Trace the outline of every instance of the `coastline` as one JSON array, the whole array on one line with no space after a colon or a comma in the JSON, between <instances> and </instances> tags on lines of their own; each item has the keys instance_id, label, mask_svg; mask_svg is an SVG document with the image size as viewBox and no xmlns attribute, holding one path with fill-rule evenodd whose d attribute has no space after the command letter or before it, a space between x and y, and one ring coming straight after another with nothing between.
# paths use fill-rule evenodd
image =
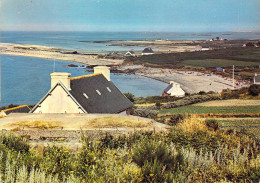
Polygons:
<instances>
[{"instance_id":1,"label":"coastline","mask_svg":"<svg viewBox=\"0 0 260 183\"><path fill-rule=\"evenodd\" d=\"M70 61L85 64L91 67L98 65L104 65L111 66L114 71L129 74L129 73L153 79L166 83L169 83L170 81L174 81L179 83L184 91L188 93L197 93L201 91L205 91L206 92L210 91L219 92L225 89L233 89L233 81L229 78L225 78L217 75L211 74L206 74L194 71L182 71L174 69L156 68L147 67L140 65L123 65L123 58L117 59L117 57L113 58L113 59L101 57L97 53L101 54L105 54L105 52L98 52L94 53L84 52L78 52L67 50L63 50L58 48L35 45L28 45L5 43L0 43L0 54L9 55L21 56L36 57L48 59L54 59L59 60ZM238 83L237 88L245 87L249 85L249 83L236 81Z\"/></svg>"},{"instance_id":2,"label":"coastline","mask_svg":"<svg viewBox=\"0 0 260 183\"><path fill-rule=\"evenodd\" d=\"M59 60L70 61L84 64L92 66L99 65L119 65L123 63L123 59L109 59L101 58L96 54L88 54L84 52L84 53L67 50L63 50L58 48L50 47L35 45L25 45L21 44L5 43L0 43L0 54L7 55L22 56L31 57L35 57L47 59L54 59Z\"/></svg>"}]
</instances>

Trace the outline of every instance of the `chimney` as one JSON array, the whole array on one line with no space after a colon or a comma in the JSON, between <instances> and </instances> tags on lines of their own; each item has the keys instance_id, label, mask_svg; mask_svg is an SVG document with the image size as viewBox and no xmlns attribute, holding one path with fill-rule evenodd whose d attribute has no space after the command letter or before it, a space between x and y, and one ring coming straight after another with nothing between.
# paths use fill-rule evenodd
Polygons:
<instances>
[{"instance_id":1,"label":"chimney","mask_svg":"<svg viewBox=\"0 0 260 183\"><path fill-rule=\"evenodd\" d=\"M59 80L68 90L71 90L70 85L70 75L71 75L70 73L60 72L55 72L50 74L51 78L51 88L53 88L57 82L58 84Z\"/></svg>"},{"instance_id":2,"label":"chimney","mask_svg":"<svg viewBox=\"0 0 260 183\"><path fill-rule=\"evenodd\" d=\"M111 81L110 78L110 67L104 66L97 66L95 67L94 68L94 74L101 73L103 74L105 78L109 81Z\"/></svg>"}]
</instances>

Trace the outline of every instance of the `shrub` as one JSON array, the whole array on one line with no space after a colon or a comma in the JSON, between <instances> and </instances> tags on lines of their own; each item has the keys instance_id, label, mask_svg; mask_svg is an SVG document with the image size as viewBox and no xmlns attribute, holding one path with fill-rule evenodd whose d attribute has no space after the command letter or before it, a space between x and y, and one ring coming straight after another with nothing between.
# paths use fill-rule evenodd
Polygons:
<instances>
[{"instance_id":1,"label":"shrub","mask_svg":"<svg viewBox=\"0 0 260 183\"><path fill-rule=\"evenodd\" d=\"M153 119L157 117L157 115L159 112L157 111L155 106L151 106L147 107L138 107L134 109L133 109L131 114L135 115L136 116L151 118Z\"/></svg>"},{"instance_id":2,"label":"shrub","mask_svg":"<svg viewBox=\"0 0 260 183\"><path fill-rule=\"evenodd\" d=\"M202 95L197 95L185 96L184 98L177 100L173 102L169 102L161 107L163 109L167 109L179 107L188 105L198 103L207 101L216 100L220 99L220 98L219 94L200 94Z\"/></svg>"},{"instance_id":3,"label":"shrub","mask_svg":"<svg viewBox=\"0 0 260 183\"><path fill-rule=\"evenodd\" d=\"M258 85L253 84L253 85L250 86L248 90L249 94L253 96L258 96L260 92L260 86Z\"/></svg>"},{"instance_id":4,"label":"shrub","mask_svg":"<svg viewBox=\"0 0 260 183\"><path fill-rule=\"evenodd\" d=\"M181 114L175 114L169 119L171 120L167 121L167 124L171 126L174 126L181 122L184 118L185 117Z\"/></svg>"},{"instance_id":5,"label":"shrub","mask_svg":"<svg viewBox=\"0 0 260 183\"><path fill-rule=\"evenodd\" d=\"M206 119L205 122L206 126L210 129L213 129L215 131L219 129L220 127L219 122L218 124L217 120L213 119Z\"/></svg>"},{"instance_id":6,"label":"shrub","mask_svg":"<svg viewBox=\"0 0 260 183\"><path fill-rule=\"evenodd\" d=\"M5 145L8 149L13 150L20 152L29 152L29 147L30 149L29 143L21 137L19 136L14 136L13 134L9 133L10 134L6 133L2 133L0 137L0 143Z\"/></svg>"},{"instance_id":7,"label":"shrub","mask_svg":"<svg viewBox=\"0 0 260 183\"><path fill-rule=\"evenodd\" d=\"M65 147L61 146L62 147L54 146L49 146L45 149L44 154L44 158L42 163L41 164L42 169L46 170L47 173L53 175L57 174L59 178L61 180L66 177L73 171L72 164L73 160L71 159L72 157L70 153Z\"/></svg>"},{"instance_id":8,"label":"shrub","mask_svg":"<svg viewBox=\"0 0 260 183\"><path fill-rule=\"evenodd\" d=\"M124 93L125 96L132 102L136 101L135 100L134 98L135 96L133 94L128 92L129 93Z\"/></svg>"},{"instance_id":9,"label":"shrub","mask_svg":"<svg viewBox=\"0 0 260 183\"><path fill-rule=\"evenodd\" d=\"M157 109L160 109L161 103L160 102L156 102L155 107L156 105Z\"/></svg>"},{"instance_id":10,"label":"shrub","mask_svg":"<svg viewBox=\"0 0 260 183\"><path fill-rule=\"evenodd\" d=\"M172 169L170 170L175 170L179 168L183 163L183 159L180 153L174 150L170 150L166 144L162 142L150 141L146 139L143 140L143 141L139 143L134 147L133 152L132 158L135 163L141 167L143 167L144 166L146 162L154 163L158 161L158 163L162 164L165 168L167 170Z\"/></svg>"}]
</instances>

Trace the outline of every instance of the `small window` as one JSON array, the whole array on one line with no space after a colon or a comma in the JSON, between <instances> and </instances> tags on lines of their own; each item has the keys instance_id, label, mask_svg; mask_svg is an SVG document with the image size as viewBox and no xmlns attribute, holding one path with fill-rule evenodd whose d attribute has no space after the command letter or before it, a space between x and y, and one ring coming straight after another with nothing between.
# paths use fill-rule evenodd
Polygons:
<instances>
[{"instance_id":1,"label":"small window","mask_svg":"<svg viewBox=\"0 0 260 183\"><path fill-rule=\"evenodd\" d=\"M111 89L108 87L106 87L109 92L111 92Z\"/></svg>"},{"instance_id":2,"label":"small window","mask_svg":"<svg viewBox=\"0 0 260 183\"><path fill-rule=\"evenodd\" d=\"M88 95L84 93L83 92L83 96L87 99L89 99Z\"/></svg>"},{"instance_id":3,"label":"small window","mask_svg":"<svg viewBox=\"0 0 260 183\"><path fill-rule=\"evenodd\" d=\"M100 91L98 90L95 91L100 95L101 95Z\"/></svg>"}]
</instances>

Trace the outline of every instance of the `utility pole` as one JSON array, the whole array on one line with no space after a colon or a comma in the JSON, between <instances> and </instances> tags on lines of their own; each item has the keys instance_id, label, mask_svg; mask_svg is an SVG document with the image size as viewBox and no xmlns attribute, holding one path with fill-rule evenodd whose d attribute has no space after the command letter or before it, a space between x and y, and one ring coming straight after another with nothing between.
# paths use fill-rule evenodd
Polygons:
<instances>
[{"instance_id":1,"label":"utility pole","mask_svg":"<svg viewBox=\"0 0 260 183\"><path fill-rule=\"evenodd\" d=\"M235 66L233 64L233 89L235 89L235 80L234 76Z\"/></svg>"}]
</instances>

